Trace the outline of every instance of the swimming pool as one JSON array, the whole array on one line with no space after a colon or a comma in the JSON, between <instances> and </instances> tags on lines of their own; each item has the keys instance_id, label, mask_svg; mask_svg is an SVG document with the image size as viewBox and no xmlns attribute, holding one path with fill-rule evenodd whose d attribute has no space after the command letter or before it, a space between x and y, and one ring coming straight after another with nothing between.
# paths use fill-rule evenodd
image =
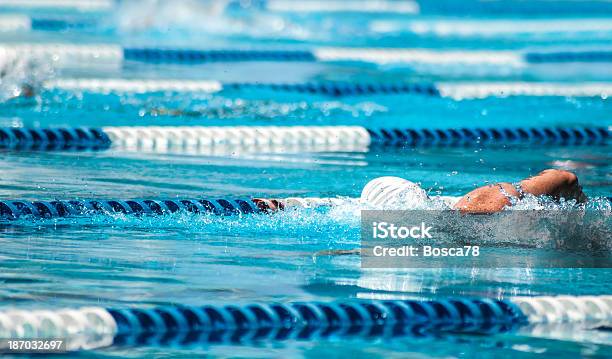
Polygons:
<instances>
[{"instance_id":1,"label":"swimming pool","mask_svg":"<svg viewBox=\"0 0 612 359\"><path fill-rule=\"evenodd\" d=\"M373 8L350 7L351 2L304 2L303 8L280 1L222 2L98 2L81 10L4 6L0 24L0 54L12 64L0 87L0 202L34 202L150 199L154 200L207 199L316 197L349 199L358 197L365 184L379 176L398 176L418 182L432 195L460 196L477 186L498 181L515 181L550 167L574 170L600 214L592 225L605 234L602 247L581 249L580 255L610 255L611 160L609 146L612 107L610 3L600 1L554 2L556 11L541 2L418 2L373 2ZM32 209L1 207L0 292L2 311L94 307L119 309L210 305L243 307L252 303L343 302L350 300L443 300L454 297L503 299L554 295L599 296L612 294L609 268L436 268L374 269L360 268L360 205L347 199L339 206L300 208L272 213L234 213L224 216L173 209L168 202L163 215L132 215L125 206L61 217L58 205L36 207L41 216L55 208L59 215L36 219ZM513 323L476 336L464 327L431 332L420 328L392 335L355 330L278 335L229 332L220 337L128 336L73 354L87 356L191 356L208 354L216 357L413 356L611 356L610 332L572 323L515 328ZM275 134L253 136L271 138L267 147L244 141L250 135L207 134L210 144L223 137L221 145L193 145L178 135L154 134L146 144L143 133L94 147L75 129L85 127L131 131L137 126L283 126L361 126L369 137L366 142L342 140L347 132L318 144L325 131L315 133L310 142L274 142ZM496 246L498 254L525 258L568 255L549 236ZM17 97L24 83L36 87L36 97ZM36 130L66 128L73 132L46 132L44 142ZM48 142L77 138L71 146L51 146ZM522 209L542 208L542 203L524 203ZM335 309L324 316L343 319ZM564 240L583 240L570 232ZM7 129L36 129L26 133ZM553 209L568 208L548 202Z\"/></svg>"}]
</instances>

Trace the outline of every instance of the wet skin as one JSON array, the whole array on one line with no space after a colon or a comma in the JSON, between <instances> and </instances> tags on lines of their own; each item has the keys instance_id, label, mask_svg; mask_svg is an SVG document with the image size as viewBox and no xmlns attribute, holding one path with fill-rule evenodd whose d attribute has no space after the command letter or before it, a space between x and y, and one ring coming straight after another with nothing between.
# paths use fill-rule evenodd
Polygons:
<instances>
[{"instance_id":1,"label":"wet skin","mask_svg":"<svg viewBox=\"0 0 612 359\"><path fill-rule=\"evenodd\" d=\"M563 198L566 200L575 200L579 203L584 203L587 199L580 186L576 175L568 171L552 169L548 169L541 172L537 175L523 180L516 186L510 183L503 182L485 186L475 189L464 196L455 204L455 208L464 213L473 213L482 214L499 212L507 206L512 206L511 198L521 199L526 194L531 194L535 196L549 196L557 200Z\"/></svg>"}]
</instances>

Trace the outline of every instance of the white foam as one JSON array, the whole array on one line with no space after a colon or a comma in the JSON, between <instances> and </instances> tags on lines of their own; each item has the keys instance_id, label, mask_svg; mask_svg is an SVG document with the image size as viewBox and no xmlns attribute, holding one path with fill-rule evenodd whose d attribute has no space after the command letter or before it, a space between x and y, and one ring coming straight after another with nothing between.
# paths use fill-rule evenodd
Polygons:
<instances>
[{"instance_id":1,"label":"white foam","mask_svg":"<svg viewBox=\"0 0 612 359\"><path fill-rule=\"evenodd\" d=\"M41 61L28 57L17 56L13 54L2 53L0 50L0 102L10 99L22 96L27 89L31 89L35 92L45 80L54 75L54 71L53 67L49 62Z\"/></svg>"}]
</instances>

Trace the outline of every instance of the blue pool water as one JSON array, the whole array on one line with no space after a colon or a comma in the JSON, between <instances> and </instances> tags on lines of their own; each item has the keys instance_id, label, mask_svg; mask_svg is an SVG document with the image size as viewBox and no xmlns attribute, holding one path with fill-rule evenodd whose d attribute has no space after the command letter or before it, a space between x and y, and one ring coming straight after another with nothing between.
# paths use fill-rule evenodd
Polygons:
<instances>
[{"instance_id":1,"label":"blue pool water","mask_svg":"<svg viewBox=\"0 0 612 359\"><path fill-rule=\"evenodd\" d=\"M136 217L122 214L39 220L25 218L0 223L0 308L131 307L178 304L189 305L263 302L322 301L349 299L445 298L452 296L502 297L543 295L600 295L612 293L609 268L362 269L354 249L359 248L359 205L350 204L328 209L302 209L271 214L245 214L234 218L178 212L167 216ZM610 61L529 66L525 68L395 64L280 62L243 62L199 64L155 64L132 61L102 67L83 63L62 66L42 55L13 62L0 85L0 127L305 125L359 125L372 128L546 127L611 127L612 100L606 94L586 97L544 96L487 97L461 100L413 94L337 96L285 92L261 88L228 88L218 92L102 93L45 88L45 81L66 78L213 80L224 82L303 83L329 81L372 83L555 82L571 86L612 80ZM101 151L36 151L0 150L0 199L41 200L92 198L359 197L365 183L379 176L399 176L419 183L432 195L460 196L478 186L499 181L515 181L551 167L575 171L586 193L593 198L609 197L612 192L612 160L608 145L585 146L506 146L381 148L352 152L321 152L233 153L139 152L116 149ZM126 1L117 3L117 9L92 14L65 10L3 9L2 16L20 14L81 24L60 30L48 28L0 32L1 43L112 43L126 47L225 48L311 48L319 46L414 48L467 50L540 51L610 49L612 8L606 1L518 1L420 2L422 14L304 13L267 11L262 2ZM390 339L335 339L234 344L131 348L112 347L74 354L86 357L194 357L308 357L333 356L374 357L489 357L549 355L611 357L612 339L608 332L567 327L541 333L520 332L486 336L450 334ZM567 256L567 249L557 247L549 237L499 245L498 254L518 257ZM596 248L580 247L578 255L611 254L612 244L605 235ZM609 235L610 205L601 199L601 223L591 223ZM34 98L13 98L24 82L38 89ZM588 236L569 232L564 239L570 242L586 241ZM522 204L525 210L542 207L535 201ZM572 204L548 204L554 208L570 208Z\"/></svg>"}]
</instances>

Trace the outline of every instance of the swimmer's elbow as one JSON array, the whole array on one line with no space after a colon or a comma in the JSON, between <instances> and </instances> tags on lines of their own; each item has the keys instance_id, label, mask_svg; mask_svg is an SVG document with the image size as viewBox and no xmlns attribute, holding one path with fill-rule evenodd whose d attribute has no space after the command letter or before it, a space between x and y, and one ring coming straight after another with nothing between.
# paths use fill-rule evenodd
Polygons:
<instances>
[{"instance_id":1,"label":"swimmer's elbow","mask_svg":"<svg viewBox=\"0 0 612 359\"><path fill-rule=\"evenodd\" d=\"M554 176L556 178L562 179L563 182L568 185L574 185L578 183L578 177L572 172L566 170L558 169L549 169L542 171L541 174Z\"/></svg>"}]
</instances>

